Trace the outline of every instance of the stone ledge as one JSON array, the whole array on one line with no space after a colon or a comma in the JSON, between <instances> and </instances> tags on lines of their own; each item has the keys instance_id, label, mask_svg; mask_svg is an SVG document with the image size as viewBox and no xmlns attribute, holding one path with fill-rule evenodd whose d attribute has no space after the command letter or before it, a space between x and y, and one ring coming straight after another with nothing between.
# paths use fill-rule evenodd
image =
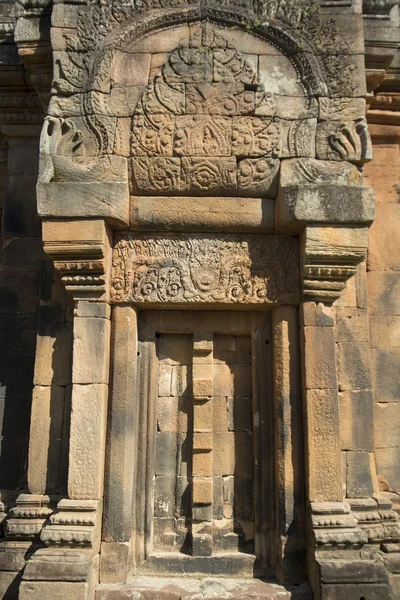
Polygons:
<instances>
[{"instance_id":1,"label":"stone ledge","mask_svg":"<svg viewBox=\"0 0 400 600\"><path fill-rule=\"evenodd\" d=\"M196 232L200 231L247 232L253 232L272 233L274 228L274 200L259 198L219 197L184 197L132 196L130 202L130 229L143 230L159 229L169 231L189 231Z\"/></svg>"},{"instance_id":2,"label":"stone ledge","mask_svg":"<svg viewBox=\"0 0 400 600\"><path fill-rule=\"evenodd\" d=\"M249 600L272 600L278 598L282 600L311 600L312 595L307 584L296 586L282 586L278 584L261 580L235 579L228 580L213 578L200 579L172 577L167 578L145 577L138 577L129 585L100 585L97 589L94 600L143 600L151 598L174 600L192 600L205 600L213 598L235 600L241 600L245 598Z\"/></svg>"},{"instance_id":3,"label":"stone ledge","mask_svg":"<svg viewBox=\"0 0 400 600\"><path fill-rule=\"evenodd\" d=\"M38 183L37 190L38 213L41 218L103 218L117 227L129 225L129 191L127 182L104 182L100 183L94 182L87 183L75 182L53 182L49 183Z\"/></svg>"},{"instance_id":4,"label":"stone ledge","mask_svg":"<svg viewBox=\"0 0 400 600\"><path fill-rule=\"evenodd\" d=\"M280 189L277 200L275 218L277 232L285 232L298 233L307 225L312 223L329 224L349 224L368 225L372 223L375 217L375 196L373 188L364 186L327 185L303 184L298 186L290 185Z\"/></svg>"}]
</instances>

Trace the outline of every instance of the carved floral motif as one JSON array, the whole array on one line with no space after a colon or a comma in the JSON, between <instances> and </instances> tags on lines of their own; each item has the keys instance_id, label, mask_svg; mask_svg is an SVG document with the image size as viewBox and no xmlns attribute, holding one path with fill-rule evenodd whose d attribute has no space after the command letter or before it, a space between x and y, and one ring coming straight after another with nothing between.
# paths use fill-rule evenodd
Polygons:
<instances>
[{"instance_id":1,"label":"carved floral motif","mask_svg":"<svg viewBox=\"0 0 400 600\"><path fill-rule=\"evenodd\" d=\"M117 302L162 303L242 303L257 304L277 302L297 302L299 290L299 264L297 239L287 236L191 235L167 235L163 236L147 235L121 234L117 239L113 252L112 301Z\"/></svg>"}]
</instances>

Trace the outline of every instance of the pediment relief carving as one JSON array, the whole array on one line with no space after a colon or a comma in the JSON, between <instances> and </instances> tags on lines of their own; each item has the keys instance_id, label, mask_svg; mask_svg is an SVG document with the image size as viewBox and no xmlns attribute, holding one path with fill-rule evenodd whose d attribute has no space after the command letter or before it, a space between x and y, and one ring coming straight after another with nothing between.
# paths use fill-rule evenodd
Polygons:
<instances>
[{"instance_id":1,"label":"pediment relief carving","mask_svg":"<svg viewBox=\"0 0 400 600\"><path fill-rule=\"evenodd\" d=\"M300 78L287 58L288 74L286 78L297 101L290 114L293 120L277 118L278 101L286 102L286 97L271 93L262 82L262 67L257 54L243 54L209 25L200 27L168 56L164 64L153 73L151 68L148 85L134 110L131 129L130 160L132 179L132 192L138 194L158 194L255 195L269 196L279 165L276 159L285 156L315 156L315 144L316 118L304 119L311 114L306 91L300 82ZM271 56L271 62L276 62L276 56Z\"/></svg>"}]
</instances>

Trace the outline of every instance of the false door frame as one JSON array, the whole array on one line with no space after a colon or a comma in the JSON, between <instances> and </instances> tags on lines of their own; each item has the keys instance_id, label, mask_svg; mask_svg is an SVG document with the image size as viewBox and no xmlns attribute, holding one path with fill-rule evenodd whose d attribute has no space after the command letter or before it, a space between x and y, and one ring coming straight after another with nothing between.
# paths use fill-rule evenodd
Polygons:
<instances>
[{"instance_id":1,"label":"false door frame","mask_svg":"<svg viewBox=\"0 0 400 600\"><path fill-rule=\"evenodd\" d=\"M289 305L276 305L271 311L167 310L139 310L133 304L119 304L112 307L112 344L111 385L108 424L105 483L105 500L102 539L102 555L107 556L112 551L119 566L128 572L169 573L172 566L151 556L151 534L153 515L151 509L152 470L154 463L154 437L152 433L155 422L154 408L158 378L156 348L156 335L166 333L180 334L206 332L251 336L252 354L253 404L260 412L260 423L264 422L264 429L260 428L255 436L255 456L258 460L255 479L256 530L255 543L256 558L240 554L231 562L232 574L252 566L251 574L274 576L281 580L300 580L305 570L304 490L302 407L300 373L298 307ZM196 569L207 573L207 569L218 569L214 559L197 559L196 563L187 559L178 561L173 570L184 572ZM101 570L106 569L110 562L106 559Z\"/></svg>"}]
</instances>

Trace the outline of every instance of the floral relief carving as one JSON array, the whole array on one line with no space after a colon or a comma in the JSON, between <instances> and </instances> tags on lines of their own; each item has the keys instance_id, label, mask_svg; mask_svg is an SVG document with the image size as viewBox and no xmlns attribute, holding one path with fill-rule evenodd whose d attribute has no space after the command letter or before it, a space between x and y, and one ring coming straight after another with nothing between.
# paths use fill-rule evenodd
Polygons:
<instances>
[{"instance_id":1,"label":"floral relief carving","mask_svg":"<svg viewBox=\"0 0 400 600\"><path fill-rule=\"evenodd\" d=\"M113 252L112 298L113 302L166 303L185 303L208 302L228 304L237 302L255 304L278 302L296 302L299 294L299 264L297 239L287 236L193 235L136 235L131 233L118 235Z\"/></svg>"}]
</instances>

